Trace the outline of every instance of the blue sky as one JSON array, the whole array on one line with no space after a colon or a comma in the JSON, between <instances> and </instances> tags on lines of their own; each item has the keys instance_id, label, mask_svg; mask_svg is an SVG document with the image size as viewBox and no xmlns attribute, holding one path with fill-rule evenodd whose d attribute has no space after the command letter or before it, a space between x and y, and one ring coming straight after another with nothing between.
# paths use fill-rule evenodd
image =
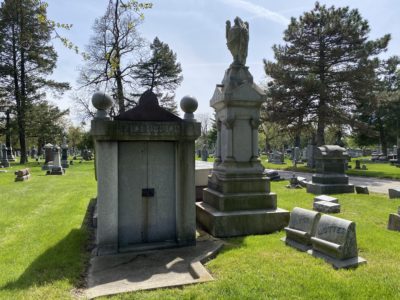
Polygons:
<instances>
[{"instance_id":1,"label":"blue sky","mask_svg":"<svg viewBox=\"0 0 400 300\"><path fill-rule=\"evenodd\" d=\"M225 20L232 20L237 16L250 23L250 38L247 63L256 83L265 80L262 59L273 59L272 45L282 43L282 37L291 17L297 17L314 7L315 0L283 0L279 1L263 0L154 0L152 9L145 11L145 20L139 29L143 37L151 42L157 35L161 41L168 43L171 49L177 53L178 60L182 65L184 80L176 92L176 99L178 103L183 96L189 94L195 96L199 102L199 107L196 113L212 113L209 102L216 84L221 82L225 70L233 60L225 44ZM337 0L335 1L319 1L323 4L356 8L360 11L362 17L368 20L371 28L370 38L374 39L388 33L393 35L388 50L383 56L400 55L400 0ZM91 27L95 19L104 13L108 0L48 0L48 16L57 22L74 24L70 32L62 32L67 37L81 49L87 44L92 33ZM58 40L53 41L59 55L58 66L53 75L53 79L70 82L75 87L78 74L77 68L84 63L80 56L62 46ZM76 122L74 115L74 103L70 99L71 95L68 93L60 99L49 99L63 108L71 108L71 118Z\"/></svg>"}]
</instances>

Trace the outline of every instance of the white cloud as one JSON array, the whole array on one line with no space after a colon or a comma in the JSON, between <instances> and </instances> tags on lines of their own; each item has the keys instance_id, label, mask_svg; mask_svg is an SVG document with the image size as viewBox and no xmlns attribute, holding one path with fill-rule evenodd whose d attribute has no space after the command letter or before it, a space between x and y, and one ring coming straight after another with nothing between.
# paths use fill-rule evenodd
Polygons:
<instances>
[{"instance_id":1,"label":"white cloud","mask_svg":"<svg viewBox=\"0 0 400 300\"><path fill-rule=\"evenodd\" d=\"M290 21L289 19L282 15L276 12L270 10L262 6L243 0L220 0L226 4L245 10L250 13L257 17L260 17L283 25L287 25Z\"/></svg>"}]
</instances>

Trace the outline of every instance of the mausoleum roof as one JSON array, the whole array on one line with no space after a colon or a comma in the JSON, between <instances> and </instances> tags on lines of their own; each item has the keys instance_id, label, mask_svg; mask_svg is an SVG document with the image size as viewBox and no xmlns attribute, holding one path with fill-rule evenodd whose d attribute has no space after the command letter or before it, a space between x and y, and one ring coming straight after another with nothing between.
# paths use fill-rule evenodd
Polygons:
<instances>
[{"instance_id":1,"label":"mausoleum roof","mask_svg":"<svg viewBox=\"0 0 400 300\"><path fill-rule=\"evenodd\" d=\"M127 111L122 113L114 118L115 120L138 121L154 121L177 122L182 122L183 120L177 116L163 108L159 106L158 100L156 95L150 90L148 90L140 96L139 102L137 106Z\"/></svg>"}]
</instances>

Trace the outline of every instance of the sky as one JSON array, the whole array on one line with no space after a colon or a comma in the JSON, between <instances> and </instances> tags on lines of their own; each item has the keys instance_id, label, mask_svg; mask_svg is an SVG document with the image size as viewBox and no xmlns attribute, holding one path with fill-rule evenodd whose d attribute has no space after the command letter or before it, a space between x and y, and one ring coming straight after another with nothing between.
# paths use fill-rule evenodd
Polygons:
<instances>
[{"instance_id":1,"label":"sky","mask_svg":"<svg viewBox=\"0 0 400 300\"><path fill-rule=\"evenodd\" d=\"M250 38L248 51L247 64L256 84L266 80L263 68L263 59L273 60L272 45L283 44L283 33L289 23L291 17L297 18L305 12L313 9L316 0L152 0L153 8L145 11L145 21L137 28L142 36L150 42L157 36L161 41L166 42L177 55L177 60L181 63L184 79L181 85L176 91L176 99L178 103L186 95L192 95L198 100L199 106L196 113L212 115L213 109L208 105L216 85L221 83L225 71L232 61L232 56L226 46L225 31L225 22L238 16L249 23ZM400 0L336 0L334 1L320 1L321 4L357 8L363 18L368 20L371 30L369 38L374 39L390 33L392 38L387 51L382 56L400 55ZM104 14L108 0L48 0L48 17L56 22L73 24L71 31L60 31L62 35L68 38L83 51L92 33L93 21ZM78 68L84 64L82 57L67 49L56 38L53 42L59 57L57 67L52 76L54 80L70 82L73 88L77 88ZM63 109L70 108L70 118L76 125L80 122L76 113L75 104L71 98L73 92L68 92L59 99L53 98L48 99Z\"/></svg>"}]
</instances>

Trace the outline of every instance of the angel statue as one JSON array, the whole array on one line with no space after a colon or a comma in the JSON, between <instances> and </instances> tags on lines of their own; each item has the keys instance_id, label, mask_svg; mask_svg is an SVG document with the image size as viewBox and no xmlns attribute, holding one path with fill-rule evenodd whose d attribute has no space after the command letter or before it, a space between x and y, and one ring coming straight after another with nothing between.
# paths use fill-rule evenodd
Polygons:
<instances>
[{"instance_id":1,"label":"angel statue","mask_svg":"<svg viewBox=\"0 0 400 300\"><path fill-rule=\"evenodd\" d=\"M249 32L249 26L248 22L243 22L238 16L234 20L234 26L231 27L230 20L226 21L226 32L227 46L230 51L232 55L234 60L233 64L240 65L245 65L248 52Z\"/></svg>"}]
</instances>

